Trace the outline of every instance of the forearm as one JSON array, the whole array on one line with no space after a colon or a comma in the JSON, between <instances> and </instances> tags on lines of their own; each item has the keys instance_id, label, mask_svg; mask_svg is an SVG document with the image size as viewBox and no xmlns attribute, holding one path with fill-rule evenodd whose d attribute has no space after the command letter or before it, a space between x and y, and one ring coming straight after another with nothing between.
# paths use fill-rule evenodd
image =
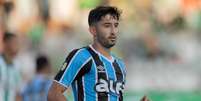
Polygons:
<instances>
[{"instance_id":1,"label":"forearm","mask_svg":"<svg viewBox=\"0 0 201 101\"><path fill-rule=\"evenodd\" d=\"M48 95L48 99L47 97L48 101L67 101L67 100L63 94L65 92L66 88L59 84L60 83L54 82L53 83L49 90Z\"/></svg>"},{"instance_id":2,"label":"forearm","mask_svg":"<svg viewBox=\"0 0 201 101\"><path fill-rule=\"evenodd\" d=\"M67 100L63 94L48 94L48 101L67 101Z\"/></svg>"}]
</instances>

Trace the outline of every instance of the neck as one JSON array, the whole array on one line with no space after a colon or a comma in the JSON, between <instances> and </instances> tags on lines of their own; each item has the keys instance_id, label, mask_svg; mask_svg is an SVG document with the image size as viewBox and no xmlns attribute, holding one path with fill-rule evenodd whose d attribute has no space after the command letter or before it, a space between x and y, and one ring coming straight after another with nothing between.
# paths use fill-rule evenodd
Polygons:
<instances>
[{"instance_id":1,"label":"neck","mask_svg":"<svg viewBox=\"0 0 201 101\"><path fill-rule=\"evenodd\" d=\"M110 48L106 48L101 45L101 44L94 42L92 45L93 48L104 56L111 60L112 58L111 54L110 56L110 51L111 49Z\"/></svg>"},{"instance_id":2,"label":"neck","mask_svg":"<svg viewBox=\"0 0 201 101\"><path fill-rule=\"evenodd\" d=\"M4 53L3 55L5 60L7 64L12 64L13 59L12 56L11 57L8 53Z\"/></svg>"}]
</instances>

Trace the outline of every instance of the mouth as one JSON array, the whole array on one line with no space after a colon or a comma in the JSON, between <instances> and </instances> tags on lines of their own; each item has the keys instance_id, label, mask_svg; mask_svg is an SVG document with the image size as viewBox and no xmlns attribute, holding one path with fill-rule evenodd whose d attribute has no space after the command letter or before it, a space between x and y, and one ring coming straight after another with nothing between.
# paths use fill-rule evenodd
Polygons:
<instances>
[{"instance_id":1,"label":"mouth","mask_svg":"<svg viewBox=\"0 0 201 101\"><path fill-rule=\"evenodd\" d=\"M111 39L109 40L115 41L116 39L117 38L113 36L108 38Z\"/></svg>"},{"instance_id":2,"label":"mouth","mask_svg":"<svg viewBox=\"0 0 201 101\"><path fill-rule=\"evenodd\" d=\"M115 42L116 40L116 38L111 38L109 39L111 42Z\"/></svg>"}]
</instances>

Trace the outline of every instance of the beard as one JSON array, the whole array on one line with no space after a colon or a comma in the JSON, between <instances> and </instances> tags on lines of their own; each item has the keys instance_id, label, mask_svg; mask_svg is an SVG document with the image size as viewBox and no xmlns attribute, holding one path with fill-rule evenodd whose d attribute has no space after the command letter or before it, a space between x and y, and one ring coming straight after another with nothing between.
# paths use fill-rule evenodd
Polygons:
<instances>
[{"instance_id":1,"label":"beard","mask_svg":"<svg viewBox=\"0 0 201 101\"><path fill-rule=\"evenodd\" d=\"M108 49L113 47L116 43L116 40L111 40L108 38L98 38L98 42L104 47Z\"/></svg>"}]
</instances>

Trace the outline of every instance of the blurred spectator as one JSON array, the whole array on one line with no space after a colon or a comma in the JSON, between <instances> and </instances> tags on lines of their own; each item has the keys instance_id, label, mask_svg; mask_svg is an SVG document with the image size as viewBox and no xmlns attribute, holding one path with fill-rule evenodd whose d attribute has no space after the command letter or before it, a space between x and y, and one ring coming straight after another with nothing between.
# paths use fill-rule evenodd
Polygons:
<instances>
[{"instance_id":1,"label":"blurred spectator","mask_svg":"<svg viewBox=\"0 0 201 101\"><path fill-rule=\"evenodd\" d=\"M47 21L48 21L50 16L49 13L49 0L37 0L38 7L39 9L39 13L45 23L47 23Z\"/></svg>"},{"instance_id":2,"label":"blurred spectator","mask_svg":"<svg viewBox=\"0 0 201 101\"><path fill-rule=\"evenodd\" d=\"M47 97L48 90L51 84L51 80L49 79L49 75L51 72L51 68L50 63L47 57L43 56L38 56L36 60L36 74L34 78L30 81L24 89L22 93L23 101L47 101L46 97Z\"/></svg>"},{"instance_id":3,"label":"blurred spectator","mask_svg":"<svg viewBox=\"0 0 201 101\"><path fill-rule=\"evenodd\" d=\"M16 62L14 60L18 52L19 47L18 42L18 38L15 34L7 32L6 31L3 37L3 52L1 56L0 54L0 82L0 101L18 101L20 100L19 93L18 93L20 88L21 78L19 71L17 70L18 66Z\"/></svg>"},{"instance_id":4,"label":"blurred spectator","mask_svg":"<svg viewBox=\"0 0 201 101\"><path fill-rule=\"evenodd\" d=\"M2 48L3 44L3 34L1 28L0 30L0 53L2 53L2 50L3 46ZM0 26L1 27L1 24Z\"/></svg>"}]
</instances>

